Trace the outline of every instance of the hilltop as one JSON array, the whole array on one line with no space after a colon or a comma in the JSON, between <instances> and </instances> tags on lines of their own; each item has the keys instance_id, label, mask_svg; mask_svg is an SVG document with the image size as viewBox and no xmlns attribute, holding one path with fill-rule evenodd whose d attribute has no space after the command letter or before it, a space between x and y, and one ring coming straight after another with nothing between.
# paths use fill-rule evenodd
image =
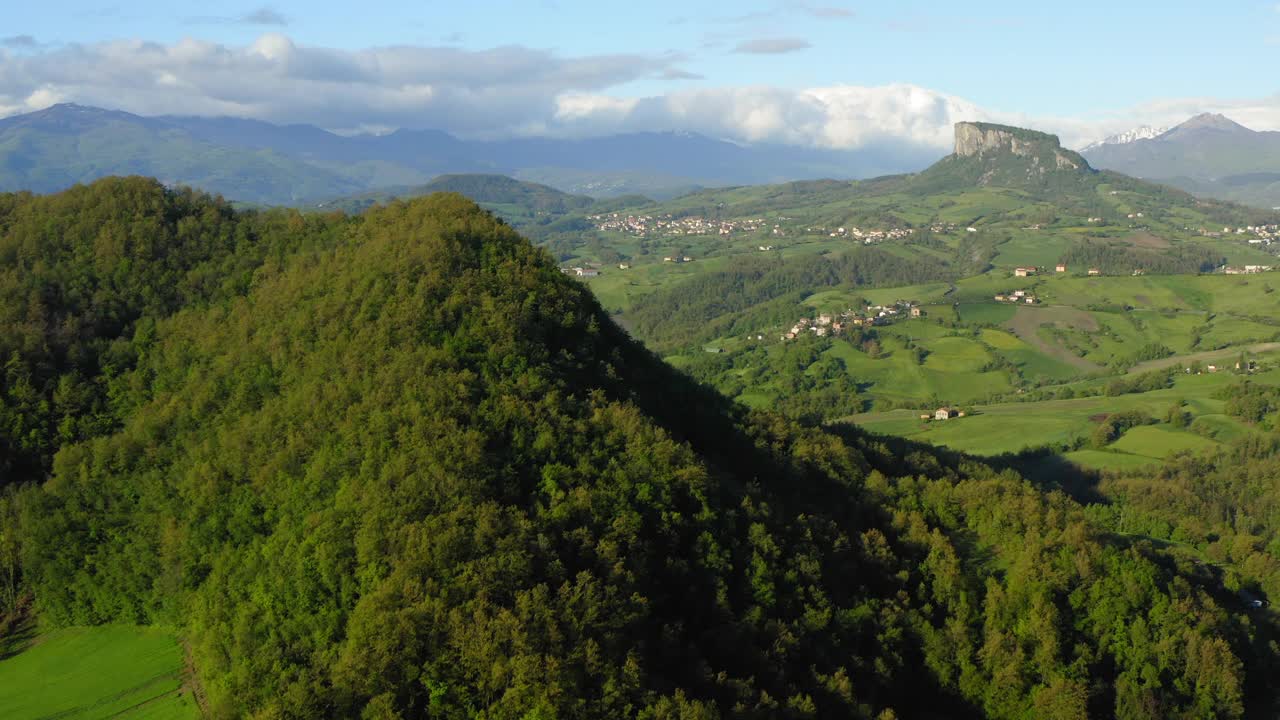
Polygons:
<instances>
[{"instance_id":1,"label":"hilltop","mask_svg":"<svg viewBox=\"0 0 1280 720\"><path fill-rule=\"evenodd\" d=\"M400 717L926 717L1241 716L1247 692L1266 699L1269 685L1248 678L1243 662L1269 667L1267 635L1223 612L1212 578L1148 544L1136 546L1094 531L1081 506L1060 493L1045 494L1007 470L931 449L798 425L775 415L746 412L661 362L617 328L584 286L562 275L551 258L468 200L447 192L371 210L358 218L236 211L212 199L137 180L107 181L54 197L1 196L5 247L41 247L41 233L70 223L77 232L55 234L41 282L50 304L33 308L26 293L4 294L5 318L24 318L33 338L62 348L68 326L80 330L70 351L87 388L68 387L45 367L40 342L21 343L5 371L49 380L5 385L37 412L53 407L53 461L34 484L0 497L6 535L4 598L31 597L42 626L143 622L179 628L213 716ZM86 251L123 238L118 261L145 256L150 271L132 276ZM120 316L98 319L80 291L96 286ZM10 271L22 256L0 252Z\"/></svg>"}]
</instances>

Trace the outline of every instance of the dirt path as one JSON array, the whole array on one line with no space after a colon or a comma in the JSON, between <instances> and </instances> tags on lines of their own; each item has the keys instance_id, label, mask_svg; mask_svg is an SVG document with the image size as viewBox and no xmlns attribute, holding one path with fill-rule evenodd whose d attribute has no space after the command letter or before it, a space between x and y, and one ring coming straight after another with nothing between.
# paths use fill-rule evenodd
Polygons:
<instances>
[{"instance_id":1,"label":"dirt path","mask_svg":"<svg viewBox=\"0 0 1280 720\"><path fill-rule=\"evenodd\" d=\"M1101 366L1076 355L1066 348L1054 343L1048 342L1039 336L1037 329L1045 325L1061 324L1091 332L1098 329L1096 319L1084 312L1070 306L1053 306L1037 308L1019 306L1015 315L1006 325L1021 339L1037 350L1053 358L1086 372L1095 372L1103 370Z\"/></svg>"},{"instance_id":2,"label":"dirt path","mask_svg":"<svg viewBox=\"0 0 1280 720\"><path fill-rule=\"evenodd\" d=\"M1254 354L1280 349L1280 342L1269 342L1244 346L1240 346L1171 357L1142 362L1130 369L1129 374L1133 374L1175 366L1188 364L1197 361L1203 362L1238 356L1242 352Z\"/></svg>"}]
</instances>

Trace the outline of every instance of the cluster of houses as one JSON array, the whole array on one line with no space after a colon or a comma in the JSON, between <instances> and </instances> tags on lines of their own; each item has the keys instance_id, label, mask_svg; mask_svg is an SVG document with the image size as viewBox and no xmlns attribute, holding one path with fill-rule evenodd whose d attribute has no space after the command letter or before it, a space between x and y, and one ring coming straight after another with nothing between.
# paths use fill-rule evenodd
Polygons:
<instances>
[{"instance_id":1,"label":"cluster of houses","mask_svg":"<svg viewBox=\"0 0 1280 720\"><path fill-rule=\"evenodd\" d=\"M586 278L591 278L596 277L601 273L598 269L590 267L575 266L573 267L565 267L561 268L561 272L567 275ZM618 267L622 268L625 263Z\"/></svg>"},{"instance_id":2,"label":"cluster of houses","mask_svg":"<svg viewBox=\"0 0 1280 720\"><path fill-rule=\"evenodd\" d=\"M809 332L819 337L838 334L856 327L869 327L886 325L904 317L918 318L923 316L923 311L920 306L908 301L900 301L889 306L875 305L868 305L863 313L851 309L837 315L821 314L815 318L801 318L780 338L783 342L797 338L805 332Z\"/></svg>"},{"instance_id":3,"label":"cluster of houses","mask_svg":"<svg viewBox=\"0 0 1280 720\"><path fill-rule=\"evenodd\" d=\"M821 227L811 227L805 229L811 233L825 233L830 237L847 237L858 240L868 245L888 240L896 240L908 238L915 233L915 229L894 227L886 230L879 229L873 230L866 230L856 227L842 227L831 229Z\"/></svg>"},{"instance_id":4,"label":"cluster of houses","mask_svg":"<svg viewBox=\"0 0 1280 720\"><path fill-rule=\"evenodd\" d=\"M1249 236L1246 241L1252 245L1264 245L1269 246L1274 242L1280 243L1280 225L1274 224L1266 225L1252 225L1236 227L1223 227L1221 232L1207 230L1202 228L1200 234L1206 237L1222 237L1231 235L1242 236Z\"/></svg>"},{"instance_id":5,"label":"cluster of houses","mask_svg":"<svg viewBox=\"0 0 1280 720\"><path fill-rule=\"evenodd\" d=\"M1245 265L1241 267L1237 266L1228 266L1224 267L1224 273L1229 275L1254 274L1273 271L1274 266L1268 265Z\"/></svg>"},{"instance_id":6,"label":"cluster of houses","mask_svg":"<svg viewBox=\"0 0 1280 720\"><path fill-rule=\"evenodd\" d=\"M653 235L668 236L710 235L728 236L737 233L755 233L767 228L768 222L762 218L727 220L709 220L700 216L677 218L667 215L657 217L646 215L623 215L618 213L589 216L598 231L620 232L642 237ZM772 235L784 235L781 225L775 224L770 228Z\"/></svg>"},{"instance_id":7,"label":"cluster of houses","mask_svg":"<svg viewBox=\"0 0 1280 720\"><path fill-rule=\"evenodd\" d=\"M1006 294L998 294L994 296L994 301L999 302L1018 303L1031 305L1039 303L1038 298L1034 295L1025 290L1019 290Z\"/></svg>"}]
</instances>

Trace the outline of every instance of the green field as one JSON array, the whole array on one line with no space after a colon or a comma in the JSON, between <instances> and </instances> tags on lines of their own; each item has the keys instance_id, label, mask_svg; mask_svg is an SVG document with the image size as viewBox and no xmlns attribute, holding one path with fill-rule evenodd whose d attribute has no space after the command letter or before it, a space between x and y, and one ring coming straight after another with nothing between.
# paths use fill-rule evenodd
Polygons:
<instances>
[{"instance_id":1,"label":"green field","mask_svg":"<svg viewBox=\"0 0 1280 720\"><path fill-rule=\"evenodd\" d=\"M918 416L929 408L861 414L847 420L873 432L905 437L982 455L998 455L1050 444L1068 444L1087 437L1106 414L1137 410L1159 419L1172 404L1181 401L1195 422L1205 426L1203 435L1194 428L1175 429L1163 424L1133 428L1104 450L1082 450L1068 454L1069 459L1091 467L1116 467L1152 463L1177 452L1204 452L1252 430L1242 423L1221 413L1224 402L1211 397L1216 389L1238 381L1237 375L1221 374L1179 376L1172 388L1137 394L998 404L965 408L967 416L946 421L922 421ZM1256 381L1267 382L1275 380L1270 373L1255 377Z\"/></svg>"},{"instance_id":2,"label":"green field","mask_svg":"<svg viewBox=\"0 0 1280 720\"><path fill-rule=\"evenodd\" d=\"M0 661L0 719L19 720L42 718L90 719L105 718L172 720L200 717L199 709L190 692L183 685L183 652L173 631L119 625L56 630L39 636L25 649Z\"/></svg>"}]
</instances>

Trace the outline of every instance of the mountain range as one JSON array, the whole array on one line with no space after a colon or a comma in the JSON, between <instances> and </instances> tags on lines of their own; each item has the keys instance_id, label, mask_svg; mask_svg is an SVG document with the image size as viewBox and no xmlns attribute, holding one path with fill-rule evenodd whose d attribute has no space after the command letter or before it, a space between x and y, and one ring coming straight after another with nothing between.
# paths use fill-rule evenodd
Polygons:
<instances>
[{"instance_id":1,"label":"mountain range","mask_svg":"<svg viewBox=\"0 0 1280 720\"><path fill-rule=\"evenodd\" d=\"M753 184L822 177L857 178L920 169L938 157L935 149L902 145L880 145L866 150L840 151L763 144L741 145L690 133L645 132L584 139L524 138L490 141L467 141L437 130L400 130L384 135L341 136L311 125L278 125L249 119L163 116L153 117L62 103L40 111L0 120L0 190L51 192L109 175L146 174L169 184L187 184L240 202L266 204L301 204L388 187L417 185L448 173L496 173L546 184L567 191L601 197L640 193L666 198L702 186Z\"/></svg>"},{"instance_id":2,"label":"mountain range","mask_svg":"<svg viewBox=\"0 0 1280 720\"><path fill-rule=\"evenodd\" d=\"M1132 141L1109 140L1084 148L1082 153L1095 166L1174 186L1202 196L1219 198L1267 208L1280 206L1280 132L1262 132L1249 129L1220 114L1201 114L1158 135L1147 137L1140 131L1131 132Z\"/></svg>"},{"instance_id":3,"label":"mountain range","mask_svg":"<svg viewBox=\"0 0 1280 720\"><path fill-rule=\"evenodd\" d=\"M1107 145L1120 145L1134 142L1139 140L1155 138L1168 131L1168 127L1155 127L1143 125L1127 131L1109 136L1103 139L1089 144L1082 148L1080 152L1088 152Z\"/></svg>"}]
</instances>

